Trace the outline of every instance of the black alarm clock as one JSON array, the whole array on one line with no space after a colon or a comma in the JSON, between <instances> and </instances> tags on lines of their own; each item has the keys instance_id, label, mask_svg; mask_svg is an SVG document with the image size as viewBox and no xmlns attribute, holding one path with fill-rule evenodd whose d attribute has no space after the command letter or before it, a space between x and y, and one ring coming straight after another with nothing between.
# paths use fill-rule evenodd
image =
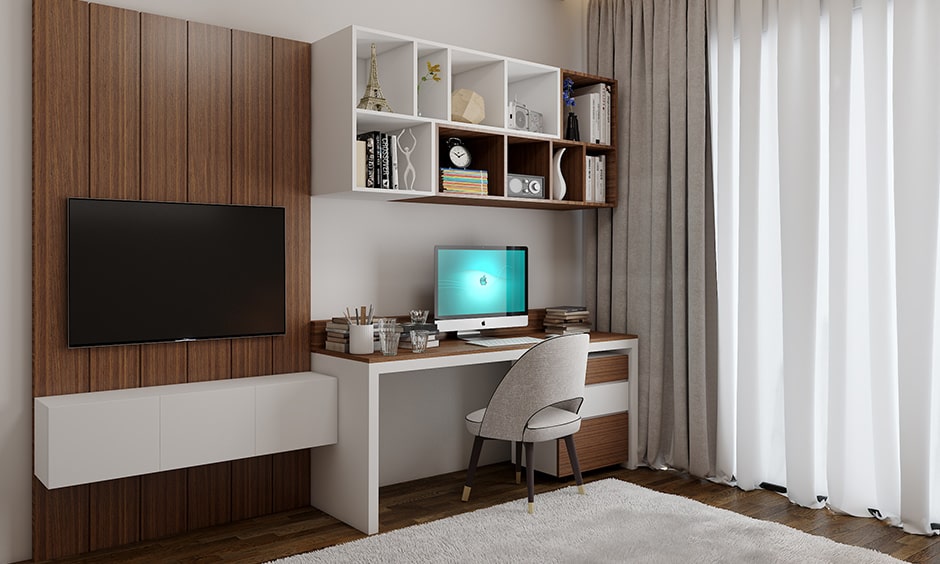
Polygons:
<instances>
[{"instance_id":1,"label":"black alarm clock","mask_svg":"<svg viewBox=\"0 0 940 564\"><path fill-rule=\"evenodd\" d=\"M443 150L444 151L443 160L448 166L456 168L466 168L470 165L471 159L470 152L462 140L456 137L451 137L446 140Z\"/></svg>"}]
</instances>

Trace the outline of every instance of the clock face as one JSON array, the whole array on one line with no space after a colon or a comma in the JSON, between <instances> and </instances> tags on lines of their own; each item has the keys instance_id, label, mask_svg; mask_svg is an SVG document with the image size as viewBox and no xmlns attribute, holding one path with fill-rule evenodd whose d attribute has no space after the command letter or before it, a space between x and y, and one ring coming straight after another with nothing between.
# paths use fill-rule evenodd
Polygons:
<instances>
[{"instance_id":1,"label":"clock face","mask_svg":"<svg viewBox=\"0 0 940 564\"><path fill-rule=\"evenodd\" d=\"M459 140L451 139L449 141L448 158L454 167L465 168L470 165L470 154L466 147L459 142Z\"/></svg>"}]
</instances>

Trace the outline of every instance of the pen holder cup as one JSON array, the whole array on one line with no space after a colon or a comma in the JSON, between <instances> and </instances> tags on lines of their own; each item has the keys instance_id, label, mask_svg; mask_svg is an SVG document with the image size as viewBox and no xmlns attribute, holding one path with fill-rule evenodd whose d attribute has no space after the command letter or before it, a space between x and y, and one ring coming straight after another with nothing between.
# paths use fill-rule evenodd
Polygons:
<instances>
[{"instance_id":1,"label":"pen holder cup","mask_svg":"<svg viewBox=\"0 0 940 564\"><path fill-rule=\"evenodd\" d=\"M349 325L349 352L352 354L372 354L374 351L374 329L372 324L366 324L362 325Z\"/></svg>"}]
</instances>

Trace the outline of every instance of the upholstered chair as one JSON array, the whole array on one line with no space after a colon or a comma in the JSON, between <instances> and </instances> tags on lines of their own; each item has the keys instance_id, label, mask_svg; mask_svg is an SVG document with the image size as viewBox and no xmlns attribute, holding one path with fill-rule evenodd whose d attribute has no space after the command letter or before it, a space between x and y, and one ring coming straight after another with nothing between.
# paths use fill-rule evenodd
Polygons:
<instances>
[{"instance_id":1,"label":"upholstered chair","mask_svg":"<svg viewBox=\"0 0 940 564\"><path fill-rule=\"evenodd\" d=\"M495 390L487 406L465 416L467 428L475 437L469 464L462 500L468 501L483 442L488 439L516 441L516 478L518 483L520 476L521 450L525 448L526 472L529 514L534 511L534 443L564 438L579 492L584 493L583 483L572 435L580 429L581 419L579 412L583 398L589 339L587 333L549 338L531 347L512 365Z\"/></svg>"}]
</instances>

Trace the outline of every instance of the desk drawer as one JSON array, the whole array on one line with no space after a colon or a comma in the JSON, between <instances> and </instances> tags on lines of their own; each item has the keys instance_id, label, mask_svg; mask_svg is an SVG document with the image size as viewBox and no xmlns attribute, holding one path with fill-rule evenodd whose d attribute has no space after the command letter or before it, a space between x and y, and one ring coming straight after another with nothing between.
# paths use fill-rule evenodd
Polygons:
<instances>
[{"instance_id":1,"label":"desk drawer","mask_svg":"<svg viewBox=\"0 0 940 564\"><path fill-rule=\"evenodd\" d=\"M623 412L583 420L579 432L574 435L575 444L582 472L625 463L628 457L628 412ZM565 445L563 439L552 442L538 443L535 447L535 470L557 477L567 477L573 474Z\"/></svg>"},{"instance_id":2,"label":"desk drawer","mask_svg":"<svg viewBox=\"0 0 940 564\"><path fill-rule=\"evenodd\" d=\"M581 470L583 472L603 467L625 463L628 456L628 414L626 412L617 414L599 417L582 421L581 429L574 436L575 445ZM557 440L556 444L557 456L557 476L564 477L573 475L568 453L563 440Z\"/></svg>"},{"instance_id":3,"label":"desk drawer","mask_svg":"<svg viewBox=\"0 0 940 564\"><path fill-rule=\"evenodd\" d=\"M587 364L586 378L585 383L588 385L605 382L628 379L629 356L622 354L614 354L612 355L598 355L589 357Z\"/></svg>"}]
</instances>

